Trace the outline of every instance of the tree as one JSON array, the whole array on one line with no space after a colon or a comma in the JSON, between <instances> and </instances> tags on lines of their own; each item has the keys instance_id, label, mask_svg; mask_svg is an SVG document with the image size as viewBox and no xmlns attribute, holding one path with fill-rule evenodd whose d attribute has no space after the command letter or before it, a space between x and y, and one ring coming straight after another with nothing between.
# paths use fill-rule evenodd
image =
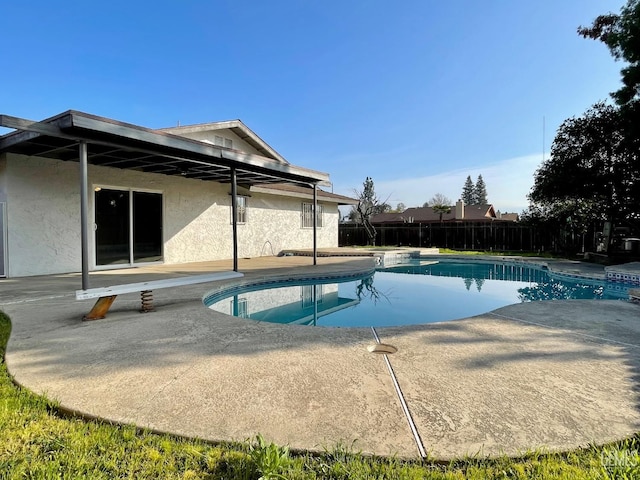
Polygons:
<instances>
[{"instance_id":1,"label":"tree","mask_svg":"<svg viewBox=\"0 0 640 480\"><path fill-rule=\"evenodd\" d=\"M385 202L378 204L373 210L373 214L385 213L392 212L392 208L390 204L389 204Z\"/></svg>"},{"instance_id":2,"label":"tree","mask_svg":"<svg viewBox=\"0 0 640 480\"><path fill-rule=\"evenodd\" d=\"M406 207L404 203L400 202L401 203L398 203L395 209L395 213L403 213L406 209Z\"/></svg>"},{"instance_id":3,"label":"tree","mask_svg":"<svg viewBox=\"0 0 640 480\"><path fill-rule=\"evenodd\" d=\"M447 214L451 212L451 206L447 205L434 205L432 208L434 212L439 214L439 221L442 222L443 214L447 213Z\"/></svg>"},{"instance_id":4,"label":"tree","mask_svg":"<svg viewBox=\"0 0 640 480\"><path fill-rule=\"evenodd\" d=\"M640 0L629 0L621 9L619 14L610 13L598 16L590 27L578 27L578 33L584 37L602 41L608 48L615 60L621 60L627 64L621 69L621 79L623 86L610 94L620 108L621 128L624 134L624 140L627 144L626 149L636 152L640 151Z\"/></svg>"},{"instance_id":5,"label":"tree","mask_svg":"<svg viewBox=\"0 0 640 480\"><path fill-rule=\"evenodd\" d=\"M442 222L443 214L451 212L451 205L452 201L447 197L443 194L437 192L431 199L423 204L423 208L426 207L431 207L435 213L438 213L440 222Z\"/></svg>"},{"instance_id":6,"label":"tree","mask_svg":"<svg viewBox=\"0 0 640 480\"><path fill-rule=\"evenodd\" d=\"M473 204L475 201L475 187L470 175L468 175L462 190L461 200L466 204Z\"/></svg>"},{"instance_id":7,"label":"tree","mask_svg":"<svg viewBox=\"0 0 640 480\"><path fill-rule=\"evenodd\" d=\"M581 212L582 222L589 218L607 220L615 224L616 219L640 216L640 156L637 150L630 150L625 137L624 122L619 109L601 102L591 107L582 117L573 117L564 121L559 128L552 145L550 158L541 165L535 174L533 187L528 198L544 211L561 212L573 221L578 216L569 212Z\"/></svg>"},{"instance_id":8,"label":"tree","mask_svg":"<svg viewBox=\"0 0 640 480\"><path fill-rule=\"evenodd\" d=\"M385 202L381 202L375 192L373 180L368 176L363 183L363 191L354 190L359 203L355 207L358 221L364 226L370 245L375 245L376 229L370 222L370 217L378 213L382 213L383 209L391 207Z\"/></svg>"},{"instance_id":9,"label":"tree","mask_svg":"<svg viewBox=\"0 0 640 480\"><path fill-rule=\"evenodd\" d=\"M542 204L538 203L531 203L529 207L519 215L521 224L533 227L538 231L552 232L557 249L562 251L577 250L576 239L580 235L584 235L597 219L602 218L601 213L593 202L582 199L573 199Z\"/></svg>"},{"instance_id":10,"label":"tree","mask_svg":"<svg viewBox=\"0 0 640 480\"><path fill-rule=\"evenodd\" d=\"M427 207L445 206L449 207L452 205L452 201L448 197L441 193L436 193L430 200L423 205L423 207Z\"/></svg>"},{"instance_id":11,"label":"tree","mask_svg":"<svg viewBox=\"0 0 640 480\"><path fill-rule=\"evenodd\" d=\"M578 27L578 33L584 37L602 41L609 49L613 57L617 60L622 60L628 64L621 71L623 86L617 91L611 94L618 105L623 106L640 102L640 0L628 0L627 4L621 8L620 14L610 13L598 16L590 27Z\"/></svg>"},{"instance_id":12,"label":"tree","mask_svg":"<svg viewBox=\"0 0 640 480\"><path fill-rule=\"evenodd\" d=\"M476 182L474 189L473 202L471 203L475 204L484 205L488 203L486 187L485 183L481 175L479 175Z\"/></svg>"},{"instance_id":13,"label":"tree","mask_svg":"<svg viewBox=\"0 0 640 480\"><path fill-rule=\"evenodd\" d=\"M395 212L388 203L384 202L374 206L372 210L371 215L376 215L382 213ZM351 221L359 223L362 223L360 215L357 210L357 206L353 205L351 208L347 218Z\"/></svg>"},{"instance_id":14,"label":"tree","mask_svg":"<svg viewBox=\"0 0 640 480\"><path fill-rule=\"evenodd\" d=\"M613 224L618 219L640 218L640 0L628 0L619 14L599 15L590 27L578 27L578 33L584 37L603 41L616 60L623 60L627 64L621 71L623 87L611 94L618 108L601 102L593 106L580 117L567 119L560 127L552 145L551 158L542 164L535 175L533 188L529 196L531 202L530 211L525 214L525 221L554 221L565 230L568 224L571 229L584 229L587 224L596 220L607 220Z\"/></svg>"}]
</instances>

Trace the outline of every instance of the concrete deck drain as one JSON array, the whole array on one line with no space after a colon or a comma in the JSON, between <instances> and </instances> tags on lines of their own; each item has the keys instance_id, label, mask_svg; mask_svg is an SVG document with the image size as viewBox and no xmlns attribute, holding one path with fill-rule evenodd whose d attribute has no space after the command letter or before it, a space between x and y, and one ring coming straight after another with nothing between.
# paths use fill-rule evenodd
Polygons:
<instances>
[{"instance_id":1,"label":"concrete deck drain","mask_svg":"<svg viewBox=\"0 0 640 480\"><path fill-rule=\"evenodd\" d=\"M376 343L376 344L368 346L367 349L370 353L381 354L394 354L399 350L394 346L389 344L381 343Z\"/></svg>"}]
</instances>

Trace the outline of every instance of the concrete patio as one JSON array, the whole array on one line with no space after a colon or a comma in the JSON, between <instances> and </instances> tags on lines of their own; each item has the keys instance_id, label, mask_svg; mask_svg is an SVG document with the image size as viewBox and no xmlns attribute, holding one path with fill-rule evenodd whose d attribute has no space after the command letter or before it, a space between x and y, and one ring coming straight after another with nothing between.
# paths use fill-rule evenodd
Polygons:
<instances>
[{"instance_id":1,"label":"concrete patio","mask_svg":"<svg viewBox=\"0 0 640 480\"><path fill-rule=\"evenodd\" d=\"M400 401L384 356L367 351L376 342L370 329L326 328L278 325L233 318L203 307L202 296L216 285L204 284L154 291L156 312L139 314L139 294L120 295L105 320L82 322L93 301L75 301L74 291L80 287L79 274L0 280L0 308L11 316L13 328L6 357L8 369L19 384L57 400L67 409L116 421L209 440L244 440L260 433L268 439L297 449L324 450L341 442L363 452L419 458L422 446L430 457L441 459L471 455L519 454L532 449L563 450L620 439L640 431L640 306L621 301L553 301L513 305L472 318L436 324L376 329L381 341L399 349L388 357L418 436L417 441ZM289 277L369 270L372 266L371 258L322 257L315 268L308 257L263 257L239 262L247 280L280 276ZM231 269L228 261L91 273L92 287L134 282ZM575 274L586 268L589 275L598 275L598 267L565 261L554 268Z\"/></svg>"}]
</instances>

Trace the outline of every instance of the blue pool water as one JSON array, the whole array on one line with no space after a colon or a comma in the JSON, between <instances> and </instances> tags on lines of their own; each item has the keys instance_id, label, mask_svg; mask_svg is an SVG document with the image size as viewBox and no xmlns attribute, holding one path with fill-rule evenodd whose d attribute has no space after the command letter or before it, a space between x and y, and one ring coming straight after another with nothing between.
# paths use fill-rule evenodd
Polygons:
<instances>
[{"instance_id":1,"label":"blue pool water","mask_svg":"<svg viewBox=\"0 0 640 480\"><path fill-rule=\"evenodd\" d=\"M451 261L415 261L408 263L378 270L374 274L355 279L336 279L313 282L290 282L239 288L206 297L205 304L211 309L231 315L261 321L323 326L359 327L404 325L439 322L477 315L514 303L545 300L576 299L603 299L626 298L625 290L609 291L604 281L558 278L539 268L503 263L462 263Z\"/></svg>"}]
</instances>

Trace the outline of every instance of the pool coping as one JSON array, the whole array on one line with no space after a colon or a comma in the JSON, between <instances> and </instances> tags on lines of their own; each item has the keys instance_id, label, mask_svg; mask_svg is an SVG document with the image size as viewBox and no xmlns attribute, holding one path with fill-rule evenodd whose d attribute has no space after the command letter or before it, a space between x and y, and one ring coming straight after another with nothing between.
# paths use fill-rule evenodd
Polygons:
<instances>
[{"instance_id":1,"label":"pool coping","mask_svg":"<svg viewBox=\"0 0 640 480\"><path fill-rule=\"evenodd\" d=\"M502 263L514 265L523 265L528 267L547 271L550 277L558 279L584 279L601 283L606 284L607 282L606 273L585 273L563 271L561 267L548 259L525 257L499 256L474 256L470 259L469 256L459 255L439 254L441 255L432 255L420 256L420 259L436 259L440 258L458 260L468 263Z\"/></svg>"},{"instance_id":2,"label":"pool coping","mask_svg":"<svg viewBox=\"0 0 640 480\"><path fill-rule=\"evenodd\" d=\"M372 266L356 268L348 272L338 272L321 274L299 273L293 273L281 275L270 276L262 279L250 278L244 277L223 283L213 288L203 295L202 300L204 305L207 306L211 299L220 295L224 295L228 292L232 292L236 289L246 287L254 287L274 285L281 286L287 286L287 284L297 282L311 282L321 280L330 280L343 279L346 281L359 279L373 274L377 271L375 266L372 262Z\"/></svg>"}]
</instances>

